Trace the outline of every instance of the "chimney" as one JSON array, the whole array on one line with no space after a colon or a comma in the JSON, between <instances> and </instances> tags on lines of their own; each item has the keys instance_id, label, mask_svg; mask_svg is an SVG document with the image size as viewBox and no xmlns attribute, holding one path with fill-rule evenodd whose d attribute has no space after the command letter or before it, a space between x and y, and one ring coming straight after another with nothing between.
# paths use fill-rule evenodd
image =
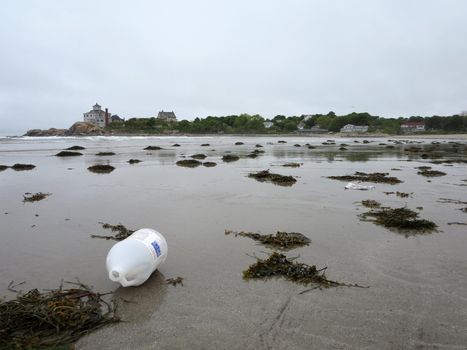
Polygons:
<instances>
[{"instance_id":1,"label":"chimney","mask_svg":"<svg viewBox=\"0 0 467 350\"><path fill-rule=\"evenodd\" d=\"M108 108L106 108L105 111L105 127L107 127L109 123L109 117Z\"/></svg>"}]
</instances>

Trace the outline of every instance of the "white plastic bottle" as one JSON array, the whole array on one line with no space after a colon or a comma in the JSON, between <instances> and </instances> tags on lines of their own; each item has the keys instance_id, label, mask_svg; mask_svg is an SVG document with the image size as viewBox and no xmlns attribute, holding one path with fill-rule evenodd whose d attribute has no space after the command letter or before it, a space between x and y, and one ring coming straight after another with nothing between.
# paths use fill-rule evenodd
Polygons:
<instances>
[{"instance_id":1,"label":"white plastic bottle","mask_svg":"<svg viewBox=\"0 0 467 350\"><path fill-rule=\"evenodd\" d=\"M106 263L109 278L115 282L119 282L123 287L140 285L146 281L150 276L166 258L168 249L165 238L158 232L152 229L144 228L135 232L125 239L115 244L110 250L107 256Z\"/></svg>"}]
</instances>

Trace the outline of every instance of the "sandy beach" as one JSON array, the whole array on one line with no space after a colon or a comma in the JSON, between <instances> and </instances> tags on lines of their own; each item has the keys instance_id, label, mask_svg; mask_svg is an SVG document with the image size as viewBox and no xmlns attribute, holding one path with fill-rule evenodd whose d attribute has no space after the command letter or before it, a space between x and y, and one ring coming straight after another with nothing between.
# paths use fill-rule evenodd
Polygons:
<instances>
[{"instance_id":1,"label":"sandy beach","mask_svg":"<svg viewBox=\"0 0 467 350\"><path fill-rule=\"evenodd\" d=\"M10 281L25 282L21 289L56 288L61 281L78 279L100 291L114 291L119 313L124 322L103 328L84 337L76 345L76 349L436 349L467 349L467 241L466 226L451 223L467 223L467 214L460 210L467 205L445 202L442 198L466 202L467 163L433 164L432 159L466 159L467 135L397 137L414 143L393 144L388 140L396 137L359 139L327 137L146 137L0 138L0 164L31 163L37 167L29 171L0 171L0 295L9 298L15 296L6 289ZM330 288L298 294L308 288L280 279L261 281L243 281L241 272L256 260L251 256L266 257L271 250L247 238L224 235L225 229L270 233L280 231L301 232L312 240L311 245L287 252L288 256L298 256L301 262L327 268L327 278L370 288ZM100 222L124 225L130 229L154 228L166 237L169 248L167 262L141 287L121 288L106 277L105 256L114 242L90 238L90 234L106 234ZM407 235L359 219L358 215L367 210L360 203L366 199L373 199L387 206L411 208L438 225L438 231L428 234ZM396 185L377 183L372 191L344 190L346 183L326 178L357 172L386 172L404 181ZM267 169L276 173L295 176L298 181L290 188L248 178L248 173ZM215 167L182 168L176 165L176 161L197 153L207 154L206 161L217 162ZM74 144L85 147L80 157L60 158L53 155ZM110 164L116 168L111 174L93 174L86 169L93 164ZM446 172L445 176L429 178L417 174L419 165ZM52 194L40 202L23 203L23 194L41 192ZM168 286L164 280L179 276L184 278L184 286ZM246 158L259 142L265 153L254 159ZM440 158L430 157L432 142L441 142ZM237 162L225 163L220 158L228 152L241 156ZM382 192L403 191L410 194L406 199ZM281 167L288 162L304 163L298 168ZM148 145L161 146L162 150L144 151ZM104 151L115 152L114 156L95 156ZM421 147L422 151L406 152L409 147ZM141 159L141 163L130 165L128 159ZM337 145L321 145L333 138ZM348 150L338 150L343 142ZM317 147L309 150L307 143Z\"/></svg>"}]
</instances>

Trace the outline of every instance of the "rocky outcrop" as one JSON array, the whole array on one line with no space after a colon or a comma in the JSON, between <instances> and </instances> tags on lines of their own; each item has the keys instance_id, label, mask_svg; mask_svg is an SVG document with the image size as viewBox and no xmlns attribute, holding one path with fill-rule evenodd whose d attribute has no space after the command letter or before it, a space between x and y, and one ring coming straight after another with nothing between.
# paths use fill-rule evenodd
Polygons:
<instances>
[{"instance_id":1,"label":"rocky outcrop","mask_svg":"<svg viewBox=\"0 0 467 350\"><path fill-rule=\"evenodd\" d=\"M99 135L103 135L107 133L101 128L97 126L87 122L76 122L68 129L61 129L51 128L46 130L36 129L29 130L24 136L78 136Z\"/></svg>"},{"instance_id":2,"label":"rocky outcrop","mask_svg":"<svg viewBox=\"0 0 467 350\"><path fill-rule=\"evenodd\" d=\"M67 136L68 135L72 136L89 135L101 135L105 134L105 131L101 128L93 124L86 122L75 122L68 130Z\"/></svg>"},{"instance_id":3,"label":"rocky outcrop","mask_svg":"<svg viewBox=\"0 0 467 350\"><path fill-rule=\"evenodd\" d=\"M68 131L67 129L61 129L51 128L46 130L36 129L29 130L24 136L66 136Z\"/></svg>"}]
</instances>

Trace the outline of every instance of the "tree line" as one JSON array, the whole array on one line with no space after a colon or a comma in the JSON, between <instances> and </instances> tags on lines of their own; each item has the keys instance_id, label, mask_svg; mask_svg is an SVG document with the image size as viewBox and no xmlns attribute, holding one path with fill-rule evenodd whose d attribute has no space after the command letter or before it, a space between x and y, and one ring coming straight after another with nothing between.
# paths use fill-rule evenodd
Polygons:
<instances>
[{"instance_id":1,"label":"tree line","mask_svg":"<svg viewBox=\"0 0 467 350\"><path fill-rule=\"evenodd\" d=\"M394 118L384 118L366 113L353 113L338 116L332 111L326 114L321 114L294 116L277 115L271 119L266 119L257 114L253 115L246 114L223 116L210 116L203 118L196 118L192 121L184 120L173 122L168 122L155 118L131 118L124 121L117 121L110 124L107 128L112 131L131 133L141 132L158 134L174 132L200 134L264 134L291 133L296 131L300 128L305 130L317 126L332 132L338 132L345 124L369 125L369 132L379 132L391 134L397 134L401 132L400 125L405 122L425 122L426 133L435 132L447 132L454 133L467 131L467 115L437 116L425 117L417 116Z\"/></svg>"}]
</instances>

